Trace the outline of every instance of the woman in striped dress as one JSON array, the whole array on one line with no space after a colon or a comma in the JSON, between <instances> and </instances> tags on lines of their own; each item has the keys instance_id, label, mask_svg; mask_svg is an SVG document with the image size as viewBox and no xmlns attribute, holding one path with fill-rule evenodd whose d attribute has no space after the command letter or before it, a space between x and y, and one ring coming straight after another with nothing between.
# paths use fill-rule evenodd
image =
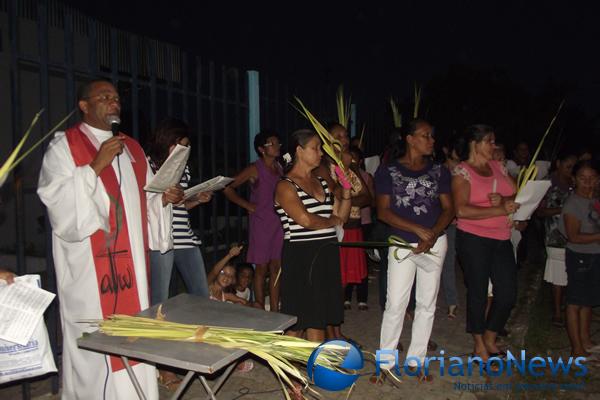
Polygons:
<instances>
[{"instance_id":1,"label":"woman in striped dress","mask_svg":"<svg viewBox=\"0 0 600 400\"><path fill-rule=\"evenodd\" d=\"M212 192L198 193L180 205L173 205L173 249L163 254L158 251L150 251L151 269L151 301L153 305L163 302L168 298L169 288L174 263L183 279L189 293L200 296L208 297L208 287L203 258L199 247L201 242L191 229L189 210L197 205L211 201ZM189 126L179 119L167 118L158 125L151 143L149 151L150 165L156 172L177 144L189 146L191 132ZM190 180L190 170L187 165L179 183L183 190L188 188Z\"/></svg>"},{"instance_id":2,"label":"woman in striped dress","mask_svg":"<svg viewBox=\"0 0 600 400\"><path fill-rule=\"evenodd\" d=\"M281 312L297 316L297 324L287 333L293 336L300 336L305 331L308 340L322 342L325 337L325 328L329 325L339 325L343 319L343 305L339 258L335 227L342 224L347 220L350 209L350 185L341 170L337 169L339 180L343 186L342 199L338 201L330 191L325 179L313 175L312 171L320 165L322 155L321 142L316 132L309 130L300 130L293 133L290 139L290 146L288 172L277 186L275 196L275 206L282 223L284 232L284 243L282 261L281 290L282 305Z\"/></svg>"}]
</instances>

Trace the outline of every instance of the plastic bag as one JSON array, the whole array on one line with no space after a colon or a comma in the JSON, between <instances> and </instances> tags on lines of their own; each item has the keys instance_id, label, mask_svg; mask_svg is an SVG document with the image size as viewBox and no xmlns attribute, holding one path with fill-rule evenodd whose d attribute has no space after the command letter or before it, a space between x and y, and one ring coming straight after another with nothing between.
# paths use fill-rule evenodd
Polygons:
<instances>
[{"instance_id":1,"label":"plastic bag","mask_svg":"<svg viewBox=\"0 0 600 400\"><path fill-rule=\"evenodd\" d=\"M27 378L43 375L48 373L57 372L51 348L45 323L42 315L29 341L25 346L6 341L0 340L0 384ZM39 275L28 275L15 278L33 285L41 286Z\"/></svg>"}]
</instances>

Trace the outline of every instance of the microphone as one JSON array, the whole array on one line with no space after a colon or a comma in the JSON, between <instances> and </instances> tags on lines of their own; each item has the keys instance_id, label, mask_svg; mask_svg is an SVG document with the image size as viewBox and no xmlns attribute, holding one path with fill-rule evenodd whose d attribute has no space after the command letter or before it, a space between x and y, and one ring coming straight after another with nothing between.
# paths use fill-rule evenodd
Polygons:
<instances>
[{"instance_id":1,"label":"microphone","mask_svg":"<svg viewBox=\"0 0 600 400\"><path fill-rule=\"evenodd\" d=\"M111 130L113 134L113 135L117 135L119 130L119 128L121 121L119 116L115 115L109 115L107 119L107 121L111 126Z\"/></svg>"}]
</instances>

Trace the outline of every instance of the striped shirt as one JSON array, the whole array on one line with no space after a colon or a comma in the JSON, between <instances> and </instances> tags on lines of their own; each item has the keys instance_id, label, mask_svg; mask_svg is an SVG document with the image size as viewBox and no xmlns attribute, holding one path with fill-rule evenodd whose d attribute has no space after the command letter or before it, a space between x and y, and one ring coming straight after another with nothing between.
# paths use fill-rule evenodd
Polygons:
<instances>
[{"instance_id":1,"label":"striped shirt","mask_svg":"<svg viewBox=\"0 0 600 400\"><path fill-rule=\"evenodd\" d=\"M336 231L334 227L315 230L306 228L295 222L285 211L279 204L275 204L275 209L279 217L283 227L284 233L284 239L291 242L317 240L329 238L336 238ZM324 218L328 218L332 215L333 211L334 198L328 187L327 183L323 178L319 177L318 178L324 190L325 196L325 200L321 202L308 194L294 182L285 176L284 179L290 182L295 186L298 196L302 202L307 211L312 214L316 214Z\"/></svg>"},{"instance_id":2,"label":"striped shirt","mask_svg":"<svg viewBox=\"0 0 600 400\"><path fill-rule=\"evenodd\" d=\"M173 227L173 233L174 249L179 249L195 247L201 244L201 240L196 236L191 228L189 213L184 204L177 206L173 205L173 219L172 223ZM191 175L188 165L186 165L185 169L179 184L183 190L188 189Z\"/></svg>"}]
</instances>

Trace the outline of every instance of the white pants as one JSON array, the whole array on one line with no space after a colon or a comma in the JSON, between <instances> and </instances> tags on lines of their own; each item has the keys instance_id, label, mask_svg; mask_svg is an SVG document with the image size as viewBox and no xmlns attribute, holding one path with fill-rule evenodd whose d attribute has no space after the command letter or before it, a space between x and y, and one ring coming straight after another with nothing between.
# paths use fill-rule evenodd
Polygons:
<instances>
[{"instance_id":1,"label":"white pants","mask_svg":"<svg viewBox=\"0 0 600 400\"><path fill-rule=\"evenodd\" d=\"M416 307L412 330L412 336L406 357L420 358L422 367L427 351L427 347L433 324L442 268L447 248L447 236L440 236L431 250L431 254L412 254L402 261L396 260L393 246L388 253L388 279L386 307L383 316L380 340L380 349L396 350L401 334L406 310L409 302L411 289L416 275ZM398 249L397 255L401 260L411 251L406 249ZM393 362L381 365L382 368L393 368ZM382 359L393 361L393 357L382 355ZM415 366L417 361L409 361L409 365Z\"/></svg>"}]
</instances>

